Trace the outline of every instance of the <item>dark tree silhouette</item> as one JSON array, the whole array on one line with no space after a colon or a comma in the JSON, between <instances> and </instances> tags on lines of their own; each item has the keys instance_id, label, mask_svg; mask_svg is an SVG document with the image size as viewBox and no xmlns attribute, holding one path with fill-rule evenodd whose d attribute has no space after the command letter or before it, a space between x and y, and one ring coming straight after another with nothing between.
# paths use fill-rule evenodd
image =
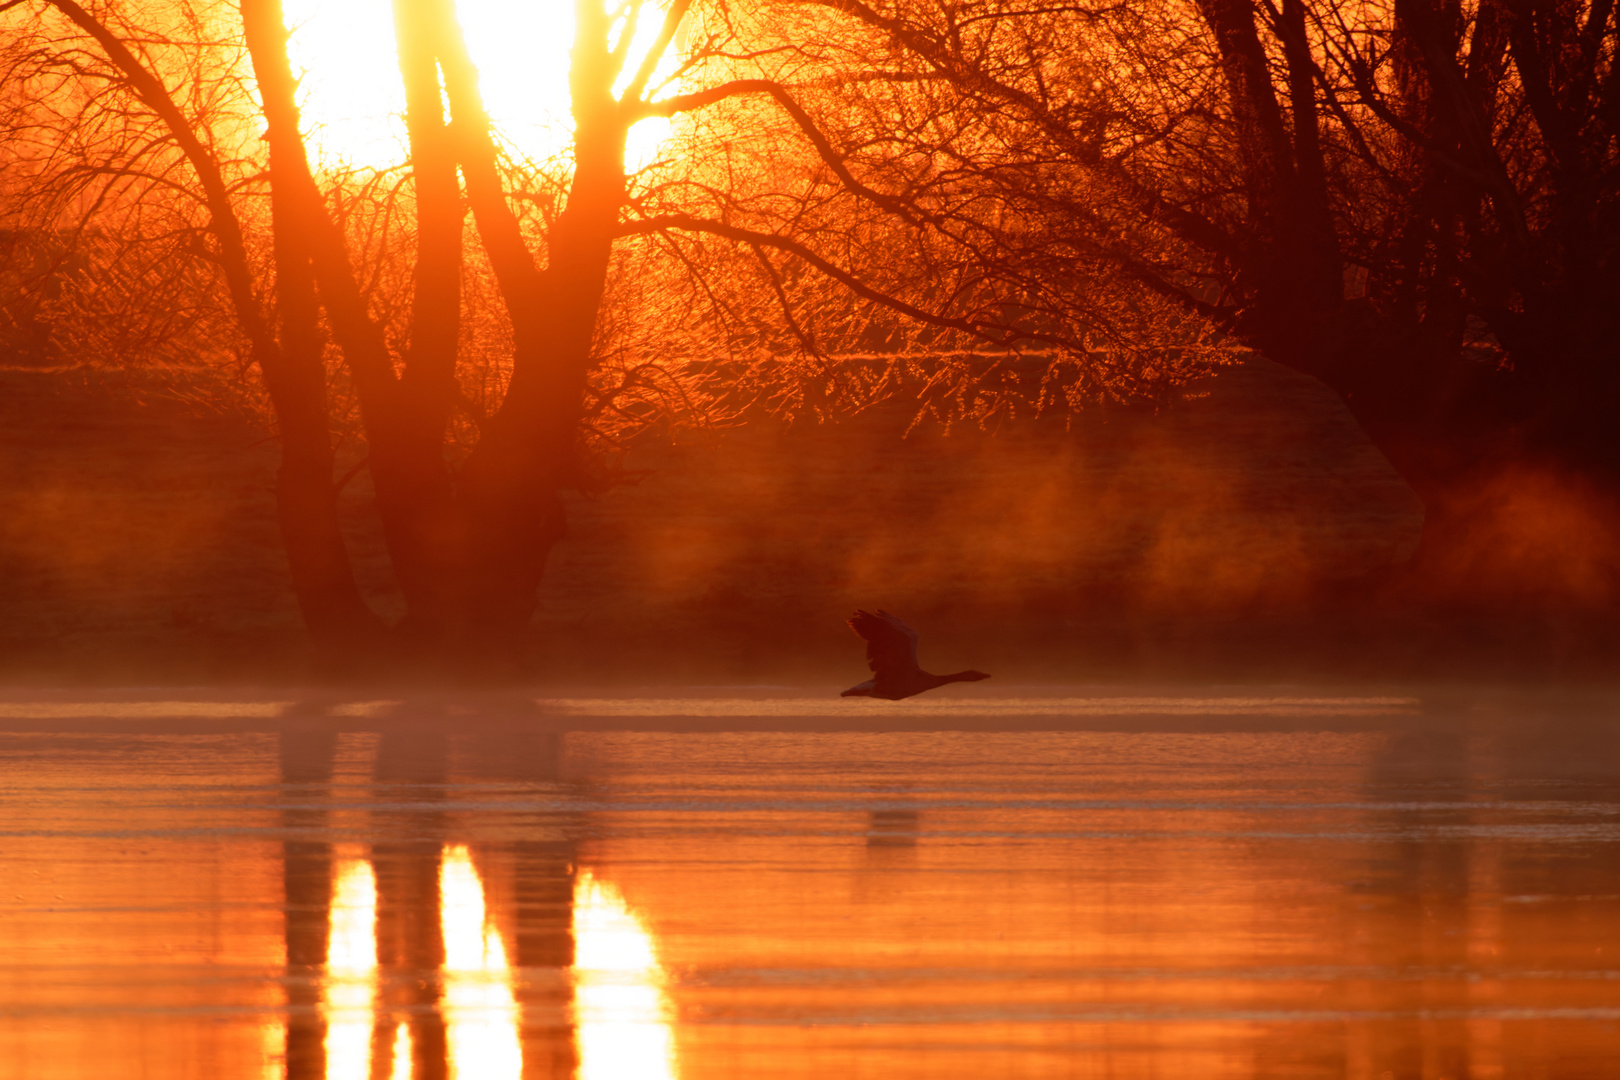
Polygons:
<instances>
[{"instance_id":1,"label":"dark tree silhouette","mask_svg":"<svg viewBox=\"0 0 1620 1080\"><path fill-rule=\"evenodd\" d=\"M991 0L961 4L825 0L826 11L879 34L878 57L907 93L912 112L975 119L888 131L880 120L845 137L850 168L876 189L894 190L894 159L944 160L955 183L999 207L1014 227L987 228L980 245L993 263L1011 250L1059 281L1068 265L1104 264L1267 356L1330 385L1427 507L1419 570L1470 595L1546 589L1607 604L1620 597L1613 506L1620 484L1620 447L1608 418L1620 402L1616 243L1620 225L1615 9L1609 2L1395 0L1394 4L1253 0L1042 6ZM864 84L848 83L851 95L872 97Z\"/></svg>"}]
</instances>

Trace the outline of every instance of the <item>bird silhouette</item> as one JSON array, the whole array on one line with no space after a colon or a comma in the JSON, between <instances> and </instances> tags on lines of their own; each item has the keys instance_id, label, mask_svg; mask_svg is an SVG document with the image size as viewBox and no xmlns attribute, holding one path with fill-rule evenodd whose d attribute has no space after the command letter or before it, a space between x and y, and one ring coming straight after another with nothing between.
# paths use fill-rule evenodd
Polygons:
<instances>
[{"instance_id":1,"label":"bird silhouette","mask_svg":"<svg viewBox=\"0 0 1620 1080\"><path fill-rule=\"evenodd\" d=\"M934 675L921 670L917 658L918 633L900 618L879 608L876 614L859 609L848 619L848 625L867 642L867 659L874 678L842 692L841 696L867 696L893 700L900 700L949 683L978 681L991 677L986 673L970 670L944 675Z\"/></svg>"}]
</instances>

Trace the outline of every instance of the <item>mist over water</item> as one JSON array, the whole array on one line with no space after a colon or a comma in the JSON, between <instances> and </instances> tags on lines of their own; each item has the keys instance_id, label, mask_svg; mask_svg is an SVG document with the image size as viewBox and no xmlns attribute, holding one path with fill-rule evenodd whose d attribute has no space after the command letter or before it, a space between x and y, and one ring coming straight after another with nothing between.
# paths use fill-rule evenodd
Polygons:
<instances>
[{"instance_id":1,"label":"mist over water","mask_svg":"<svg viewBox=\"0 0 1620 1080\"><path fill-rule=\"evenodd\" d=\"M576 541L561 548L546 606L561 619L575 613L609 566L635 584L613 601L656 606L870 604L874 595L896 610L1017 606L1074 617L1099 604L1145 611L1239 611L1307 603L1324 584L1357 579L1400 563L1415 546L1422 516L1415 500L1335 401L1308 380L1259 363L1226 374L1160 411L1118 408L979 426L923 423L905 434L917 404L901 400L827 426L761 424L632 455L632 463L655 470L645 483L575 508Z\"/></svg>"},{"instance_id":2,"label":"mist over water","mask_svg":"<svg viewBox=\"0 0 1620 1080\"><path fill-rule=\"evenodd\" d=\"M553 554L542 590L535 651L549 678L755 677L762 682L811 665L830 674L853 643L841 623L854 607L880 604L918 622L935 647L961 650L1014 635L1049 668L1086 651L1071 646L1096 621L1307 611L1324 588L1387 571L1412 552L1422 518L1412 497L1324 389L1273 367L1233 372L1160 411L1111 409L995 427L923 425L906 435L916 404L901 400L827 426L763 422L636 447L626 463L641 479L596 497L571 497L568 535ZM6 409L15 474L0 554L14 587L6 601L14 627L29 627L32 658L15 672L31 682L53 666L128 683L170 668L182 682L242 670L251 678L296 678L299 625L274 517L275 443L239 415L194 412L159 385L80 386L67 376L11 372ZM403 612L362 469L344 487L340 503L358 579L370 602L391 619ZM356 448L343 447L340 470L359 462ZM1007 660L962 656L956 668Z\"/></svg>"}]
</instances>

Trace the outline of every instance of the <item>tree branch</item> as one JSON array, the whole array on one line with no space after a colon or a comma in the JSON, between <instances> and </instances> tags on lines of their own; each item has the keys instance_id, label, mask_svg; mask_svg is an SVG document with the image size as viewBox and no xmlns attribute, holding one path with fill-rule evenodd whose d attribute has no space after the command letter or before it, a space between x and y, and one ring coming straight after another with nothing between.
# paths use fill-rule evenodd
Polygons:
<instances>
[{"instance_id":1,"label":"tree branch","mask_svg":"<svg viewBox=\"0 0 1620 1080\"><path fill-rule=\"evenodd\" d=\"M1078 352L1086 351L1081 343L1067 336L1042 332L995 321L964 319L930 312L873 288L803 244L788 237L751 230L682 214L667 214L623 223L618 231L621 236L657 234L670 230L705 233L743 244L785 252L810 265L857 295L924 324L958 331L999 346L1010 347L1023 340L1040 341Z\"/></svg>"},{"instance_id":2,"label":"tree branch","mask_svg":"<svg viewBox=\"0 0 1620 1080\"><path fill-rule=\"evenodd\" d=\"M637 112L638 117L670 116L704 107L732 97L757 94L769 95L784 110L814 147L819 157L849 190L913 224L919 224L917 211L900 200L871 188L855 178L808 113L780 83L763 79L743 79L730 81L697 93L674 97L661 102L644 104Z\"/></svg>"}]
</instances>

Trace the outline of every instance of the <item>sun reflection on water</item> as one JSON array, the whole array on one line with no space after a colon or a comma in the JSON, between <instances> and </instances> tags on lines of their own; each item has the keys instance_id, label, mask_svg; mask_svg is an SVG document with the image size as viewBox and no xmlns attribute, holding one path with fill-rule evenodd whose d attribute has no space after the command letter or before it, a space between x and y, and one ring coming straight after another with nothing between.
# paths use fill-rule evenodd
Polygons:
<instances>
[{"instance_id":1,"label":"sun reflection on water","mask_svg":"<svg viewBox=\"0 0 1620 1080\"><path fill-rule=\"evenodd\" d=\"M673 1080L677 1075L671 1010L665 989L666 976L658 960L653 938L616 888L583 870L576 880L573 905L575 1022L579 1054L579 1080Z\"/></svg>"},{"instance_id":2,"label":"sun reflection on water","mask_svg":"<svg viewBox=\"0 0 1620 1080\"><path fill-rule=\"evenodd\" d=\"M392 1054L393 1063L390 1080L411 1080L413 1060L413 1043L408 1025L401 1023L396 1027Z\"/></svg>"},{"instance_id":3,"label":"sun reflection on water","mask_svg":"<svg viewBox=\"0 0 1620 1080\"><path fill-rule=\"evenodd\" d=\"M443 1006L451 1077L466 1080L518 1080L522 1067L518 1013L504 941L487 916L484 890L466 845L447 845L440 866L441 921L445 953Z\"/></svg>"},{"instance_id":4,"label":"sun reflection on water","mask_svg":"<svg viewBox=\"0 0 1620 1080\"><path fill-rule=\"evenodd\" d=\"M338 859L334 872L327 954L327 976L322 988L322 1004L327 1023L325 1042L327 1080L368 1080L377 970L376 923L377 893L372 864L362 858Z\"/></svg>"}]
</instances>

